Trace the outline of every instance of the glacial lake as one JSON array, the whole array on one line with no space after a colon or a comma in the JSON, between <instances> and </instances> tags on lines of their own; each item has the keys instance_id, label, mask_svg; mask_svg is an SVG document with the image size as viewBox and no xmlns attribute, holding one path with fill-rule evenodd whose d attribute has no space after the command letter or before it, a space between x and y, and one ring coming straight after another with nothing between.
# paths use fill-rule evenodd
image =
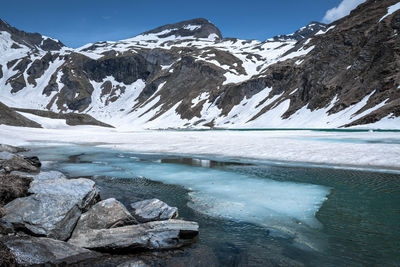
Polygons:
<instances>
[{"instance_id":1,"label":"glacial lake","mask_svg":"<svg viewBox=\"0 0 400 267\"><path fill-rule=\"evenodd\" d=\"M336 167L266 161L259 161L190 155L149 154L120 151L90 145L54 144L37 143L30 146L32 155L38 155L44 165L42 169L57 169L72 177L87 177L94 180L99 188L102 199L115 197L127 206L132 202L149 198L158 198L179 209L180 218L199 222L200 236L197 245L208 246L215 254L218 265L225 266L366 266L400 266L400 171L344 169Z\"/></svg>"}]
</instances>

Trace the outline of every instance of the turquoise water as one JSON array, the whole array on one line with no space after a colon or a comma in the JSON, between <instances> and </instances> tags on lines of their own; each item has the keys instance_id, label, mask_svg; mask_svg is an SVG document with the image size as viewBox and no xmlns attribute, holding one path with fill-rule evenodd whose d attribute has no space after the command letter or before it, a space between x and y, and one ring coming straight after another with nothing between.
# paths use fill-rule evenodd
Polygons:
<instances>
[{"instance_id":1,"label":"turquoise water","mask_svg":"<svg viewBox=\"0 0 400 267\"><path fill-rule=\"evenodd\" d=\"M302 165L259 161L248 161L220 158L210 158L182 155L163 155L128 153L90 146L59 146L33 146L31 154L38 154L41 160L55 161L48 168L60 169L72 177L89 177L96 181L103 199L114 196L126 205L140 199L156 197L179 209L180 217L199 222L201 228L199 243L210 247L215 253L219 265L228 266L300 266L400 266L400 174L381 171L366 171Z\"/></svg>"}]
</instances>

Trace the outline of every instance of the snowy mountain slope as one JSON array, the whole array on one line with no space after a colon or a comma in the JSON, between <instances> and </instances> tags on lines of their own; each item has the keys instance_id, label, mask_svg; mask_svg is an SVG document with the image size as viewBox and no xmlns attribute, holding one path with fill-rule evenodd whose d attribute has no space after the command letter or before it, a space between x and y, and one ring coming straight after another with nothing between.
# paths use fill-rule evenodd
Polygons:
<instances>
[{"instance_id":1,"label":"snowy mountain slope","mask_svg":"<svg viewBox=\"0 0 400 267\"><path fill-rule=\"evenodd\" d=\"M60 42L44 37L34 42L27 38L26 44L18 31L4 22L0 22L0 100L10 107L50 110L56 112L79 112L88 114L99 120L121 128L213 127L250 128L329 128L376 123L383 119L390 128L400 128L395 118L400 116L400 104L399 49L398 34L400 13L390 8L399 2L394 0L374 1L370 0L356 9L348 16L330 25L313 22L290 35L276 37L263 41L223 38L217 27L204 19L197 19L166 25L131 38L115 42L100 42L73 49L63 46Z\"/></svg>"}]
</instances>

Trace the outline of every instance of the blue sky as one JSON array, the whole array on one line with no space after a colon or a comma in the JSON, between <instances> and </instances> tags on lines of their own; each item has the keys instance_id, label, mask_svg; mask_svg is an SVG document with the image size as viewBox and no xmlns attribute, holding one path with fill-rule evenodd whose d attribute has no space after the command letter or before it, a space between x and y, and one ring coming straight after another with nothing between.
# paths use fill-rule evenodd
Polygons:
<instances>
[{"instance_id":1,"label":"blue sky","mask_svg":"<svg viewBox=\"0 0 400 267\"><path fill-rule=\"evenodd\" d=\"M30 32L38 32L44 35L58 39L68 46L73 47L78 47L90 42L109 40L118 40L131 37L148 30L166 24L199 17L207 18L220 29L224 37L236 37L246 39L253 39L264 40L275 35L290 33L312 21L322 21L328 10L350 2L362 2L362 0L262 0L249 0L245 1L229 0L207 0L197 1L177 0L173 1L149 0L144 1L130 0L99 0L95 1L87 0L70 0L66 1L56 0L7 0L8 4L3 0L0 11L0 18L19 29Z\"/></svg>"}]
</instances>

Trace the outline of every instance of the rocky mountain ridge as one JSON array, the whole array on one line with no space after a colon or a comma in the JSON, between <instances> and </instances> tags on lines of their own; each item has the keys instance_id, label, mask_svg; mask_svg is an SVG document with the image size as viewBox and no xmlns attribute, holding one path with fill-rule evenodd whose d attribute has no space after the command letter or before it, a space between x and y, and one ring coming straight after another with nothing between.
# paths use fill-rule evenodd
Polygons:
<instances>
[{"instance_id":1,"label":"rocky mountain ridge","mask_svg":"<svg viewBox=\"0 0 400 267\"><path fill-rule=\"evenodd\" d=\"M115 42L98 42L75 49L66 47L59 41L19 31L4 22L0 22L0 100L9 107L45 110L59 113L76 112L88 114L99 120L117 127L130 129L141 128L215 127L228 128L332 128L362 125L366 127L399 128L400 105L399 48L398 35L400 16L397 0L376 1L368 0L357 8L348 16L329 25L313 22L290 35L276 37L263 41L224 38L216 26L204 19L196 19L163 26L128 39Z\"/></svg>"}]
</instances>

